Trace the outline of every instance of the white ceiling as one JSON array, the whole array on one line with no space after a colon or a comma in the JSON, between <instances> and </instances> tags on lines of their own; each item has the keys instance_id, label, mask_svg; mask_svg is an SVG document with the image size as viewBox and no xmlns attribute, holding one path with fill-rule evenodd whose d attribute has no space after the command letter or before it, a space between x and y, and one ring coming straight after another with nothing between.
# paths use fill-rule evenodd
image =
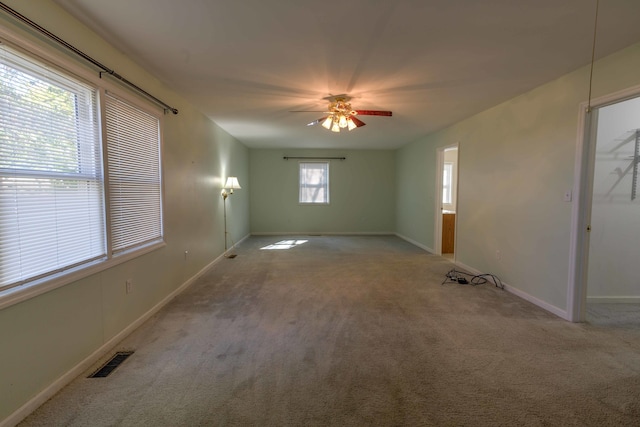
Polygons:
<instances>
[{"instance_id":1,"label":"white ceiling","mask_svg":"<svg viewBox=\"0 0 640 427\"><path fill-rule=\"evenodd\" d=\"M250 147L383 149L396 148L590 63L596 0L268 0L54 0L195 105L228 132ZM596 53L599 58L640 40L640 0L602 0L600 5ZM393 110L393 117L360 116L367 126L337 135L319 126L307 127L306 123L323 116L319 113L289 112L293 110L326 110L325 96L350 94L354 109Z\"/></svg>"}]
</instances>

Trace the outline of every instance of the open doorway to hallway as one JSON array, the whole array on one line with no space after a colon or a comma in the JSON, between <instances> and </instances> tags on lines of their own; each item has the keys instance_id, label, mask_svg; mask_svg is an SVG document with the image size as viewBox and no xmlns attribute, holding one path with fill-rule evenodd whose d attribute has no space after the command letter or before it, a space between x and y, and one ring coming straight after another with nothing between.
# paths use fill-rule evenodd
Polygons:
<instances>
[{"instance_id":1,"label":"open doorway to hallway","mask_svg":"<svg viewBox=\"0 0 640 427\"><path fill-rule=\"evenodd\" d=\"M437 163L438 185L438 192L439 196L436 201L436 216L437 216L435 237L436 239L436 249L442 256L452 260L455 260L456 233L457 197L458 175L458 144L438 149Z\"/></svg>"}]
</instances>

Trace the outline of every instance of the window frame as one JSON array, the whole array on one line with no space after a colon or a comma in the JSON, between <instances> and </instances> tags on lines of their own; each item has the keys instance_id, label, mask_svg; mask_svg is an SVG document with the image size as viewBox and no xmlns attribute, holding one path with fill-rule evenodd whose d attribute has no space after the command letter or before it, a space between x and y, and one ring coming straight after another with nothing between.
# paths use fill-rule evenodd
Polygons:
<instances>
[{"instance_id":1,"label":"window frame","mask_svg":"<svg viewBox=\"0 0 640 427\"><path fill-rule=\"evenodd\" d=\"M299 205L310 206L325 206L330 204L330 161L298 161L298 201ZM302 198L303 187L302 178L302 170L303 166L308 164L321 164L326 165L325 169L326 171L326 184L322 185L326 193L326 200L318 202L319 201L303 201ZM309 188L308 184L305 188Z\"/></svg>"},{"instance_id":2,"label":"window frame","mask_svg":"<svg viewBox=\"0 0 640 427\"><path fill-rule=\"evenodd\" d=\"M97 89L66 73L60 72L37 59L4 45L0 49L3 66L2 83L5 88L0 103L1 123L5 132L0 148L1 200L1 218L4 224L0 278L2 289L18 286L104 257L106 248L104 213L104 182L97 108Z\"/></svg>"},{"instance_id":3,"label":"window frame","mask_svg":"<svg viewBox=\"0 0 640 427\"><path fill-rule=\"evenodd\" d=\"M453 205L453 162L444 162L443 168L443 172L442 199L442 205ZM446 178L448 174L448 182L446 182Z\"/></svg>"},{"instance_id":4,"label":"window frame","mask_svg":"<svg viewBox=\"0 0 640 427\"><path fill-rule=\"evenodd\" d=\"M101 148L104 187L103 191L104 197L103 212L105 225L103 231L107 244L105 256L95 260L32 280L0 290L0 309L10 306L82 279L157 250L165 246L164 217L165 219L164 156L164 110L150 101L128 91L116 83L102 78L97 71L49 46L21 31L13 30L0 26L0 43L38 61L71 79L75 79L94 88L97 94L97 108L96 115L99 122L98 130ZM105 95L107 91L135 107L158 119L158 142L160 197L161 235L159 239L116 254L111 253L111 226L109 216L109 201L108 186L109 172L107 168L106 151Z\"/></svg>"}]
</instances>

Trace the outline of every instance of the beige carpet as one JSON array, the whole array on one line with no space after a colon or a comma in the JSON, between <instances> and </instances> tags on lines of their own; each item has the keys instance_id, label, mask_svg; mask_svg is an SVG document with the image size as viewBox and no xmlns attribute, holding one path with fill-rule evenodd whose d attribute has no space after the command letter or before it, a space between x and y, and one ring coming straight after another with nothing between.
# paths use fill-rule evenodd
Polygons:
<instances>
[{"instance_id":1,"label":"beige carpet","mask_svg":"<svg viewBox=\"0 0 640 427\"><path fill-rule=\"evenodd\" d=\"M441 283L453 264L394 237L299 237L304 242L288 249L260 249L277 242L294 238L253 237L243 242L235 259L225 259L122 343L118 348L136 352L106 379L78 379L24 421L23 426L421 426L640 426L640 332L636 329L568 323L490 284L475 287Z\"/></svg>"},{"instance_id":2,"label":"beige carpet","mask_svg":"<svg viewBox=\"0 0 640 427\"><path fill-rule=\"evenodd\" d=\"M597 326L609 326L616 329L623 329L640 330L640 304L630 303L588 303L586 309L586 321L591 324Z\"/></svg>"}]
</instances>

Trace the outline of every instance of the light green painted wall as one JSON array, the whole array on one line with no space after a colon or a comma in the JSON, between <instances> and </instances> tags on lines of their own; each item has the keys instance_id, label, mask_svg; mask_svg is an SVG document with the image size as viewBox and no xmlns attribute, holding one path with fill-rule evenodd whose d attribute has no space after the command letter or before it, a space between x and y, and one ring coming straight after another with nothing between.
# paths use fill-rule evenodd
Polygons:
<instances>
[{"instance_id":1,"label":"light green painted wall","mask_svg":"<svg viewBox=\"0 0 640 427\"><path fill-rule=\"evenodd\" d=\"M564 192L573 188L579 109L579 103L586 101L588 90L588 67L576 71L402 148L397 155L398 180L397 229L399 233L428 247L433 247L434 176L436 148L459 142L459 186L457 216L457 240L456 255L459 262L483 272L496 274L508 284L563 311L567 308L568 277L571 217L571 204L563 201ZM594 95L601 96L640 84L640 77L635 71L640 65L640 43L597 62L594 73ZM500 261L496 255L498 249L502 255Z\"/></svg>"},{"instance_id":2,"label":"light green painted wall","mask_svg":"<svg viewBox=\"0 0 640 427\"><path fill-rule=\"evenodd\" d=\"M236 175L245 187L235 193L228 212L234 217L229 229L235 241L249 234L249 150L223 131L197 110L61 10L52 1L42 0L26 2L14 0L5 3L99 60L169 104L179 109L179 115L165 115L163 157L165 247L110 269L25 301L0 310L0 421L7 417L137 319L220 255L223 250L223 207L220 195L221 181L228 174ZM129 277L134 281L133 293L126 295L124 283ZM0 25L13 28L13 21L2 15Z\"/></svg>"},{"instance_id":3,"label":"light green painted wall","mask_svg":"<svg viewBox=\"0 0 640 427\"><path fill-rule=\"evenodd\" d=\"M393 232L395 227L395 155L393 151L377 150L270 150L250 149L250 176L251 228L252 233L384 233ZM283 156L332 157L346 157L345 161L337 160L330 160L330 204L322 206L299 205L298 200L298 160L283 160Z\"/></svg>"},{"instance_id":4,"label":"light green painted wall","mask_svg":"<svg viewBox=\"0 0 640 427\"><path fill-rule=\"evenodd\" d=\"M397 161L396 172L397 195L396 200L396 232L400 235L416 242L431 250L434 248L434 231L436 192L436 151L434 147L425 141L420 141L409 145L397 151L396 156Z\"/></svg>"}]
</instances>

